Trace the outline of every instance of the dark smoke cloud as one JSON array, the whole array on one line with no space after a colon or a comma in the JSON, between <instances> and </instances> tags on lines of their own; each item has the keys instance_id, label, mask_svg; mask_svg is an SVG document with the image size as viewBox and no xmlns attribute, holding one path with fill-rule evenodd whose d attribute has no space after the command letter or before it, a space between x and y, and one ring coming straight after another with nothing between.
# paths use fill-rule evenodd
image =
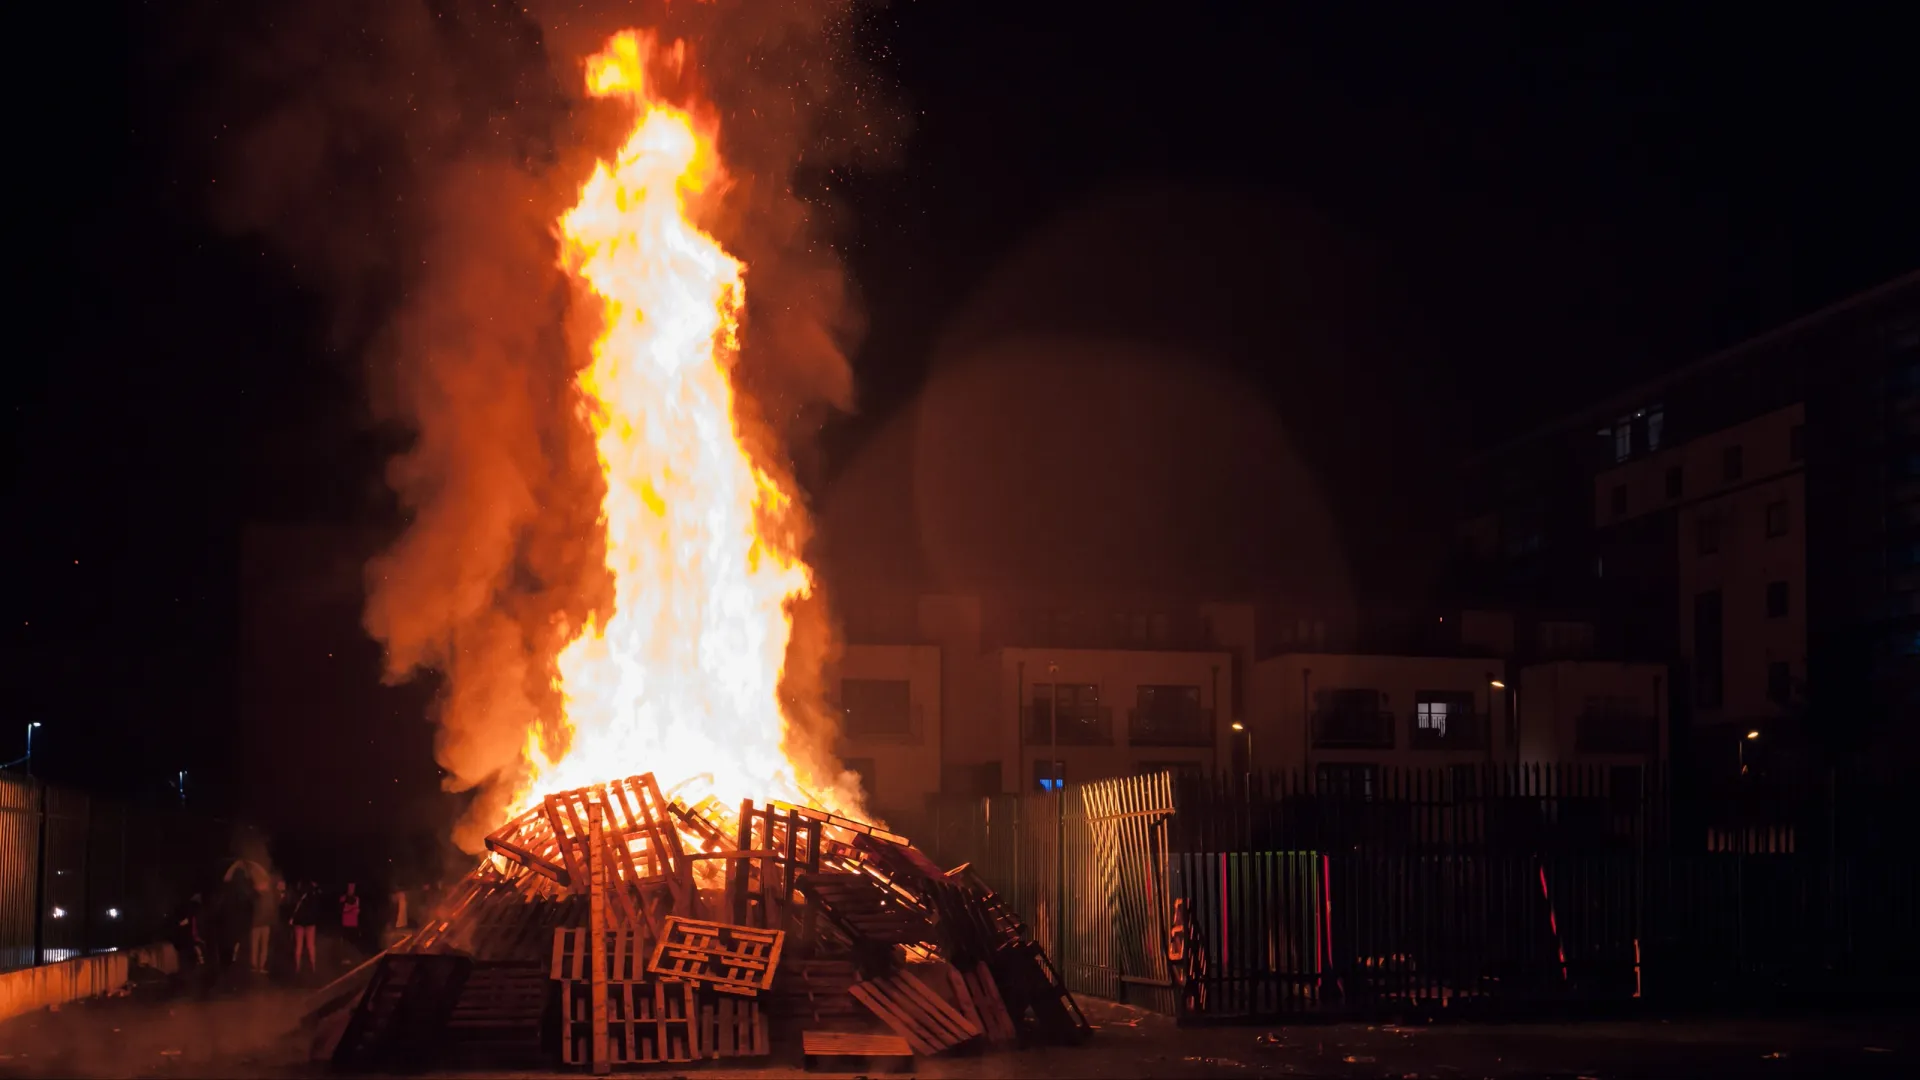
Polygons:
<instances>
[{"instance_id":1,"label":"dark smoke cloud","mask_svg":"<svg viewBox=\"0 0 1920 1080\"><path fill-rule=\"evenodd\" d=\"M267 238L332 305L337 347L365 358L373 415L415 431L413 447L392 462L387 479L407 514L407 530L368 567L366 629L386 647L388 678L401 681L434 670L443 677L438 754L454 789L481 789L461 839L469 846L496 821L530 729L557 716L553 661L562 643L612 597L595 526L602 491L590 437L577 412L578 324L557 259L552 224L614 133L602 110L579 99L580 61L617 29L635 25L689 41L696 69L686 88L711 100L721 119L721 149L733 181L708 227L750 268L744 346L737 373L748 439L764 467L785 475L828 411L852 405L846 349L860 328L842 264L827 241L840 214L819 183L833 169L885 161L904 129L872 74L851 55L858 9L852 1L490 4L477 0L331 0L220 13L213 52L186 58L222 71L204 111L215 146L214 211L229 228ZM827 609L818 599L799 607L787 695L803 727L828 732L832 720L816 708L818 664L834 652Z\"/></svg>"}]
</instances>

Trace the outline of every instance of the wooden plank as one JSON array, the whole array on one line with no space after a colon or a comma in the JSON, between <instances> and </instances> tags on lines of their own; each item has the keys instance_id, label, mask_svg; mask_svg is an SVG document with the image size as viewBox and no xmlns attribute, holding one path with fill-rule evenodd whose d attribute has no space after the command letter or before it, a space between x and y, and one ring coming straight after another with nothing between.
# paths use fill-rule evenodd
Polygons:
<instances>
[{"instance_id":1,"label":"wooden plank","mask_svg":"<svg viewBox=\"0 0 1920 1080\"><path fill-rule=\"evenodd\" d=\"M806 1031L802 1033L803 1054L808 1057L912 1057L912 1051L907 1040L896 1035L821 1031Z\"/></svg>"},{"instance_id":2,"label":"wooden plank","mask_svg":"<svg viewBox=\"0 0 1920 1080\"><path fill-rule=\"evenodd\" d=\"M890 980L905 992L904 998L951 1035L956 1043L982 1035L984 1031L977 1022L971 1021L961 1012L938 995L910 970L904 970Z\"/></svg>"},{"instance_id":3,"label":"wooden plank","mask_svg":"<svg viewBox=\"0 0 1920 1080\"><path fill-rule=\"evenodd\" d=\"M851 994L864 1005L889 1028L906 1040L916 1053L930 1055L937 1052L934 1038L873 986L866 982L856 982L850 989Z\"/></svg>"},{"instance_id":4,"label":"wooden plank","mask_svg":"<svg viewBox=\"0 0 1920 1080\"><path fill-rule=\"evenodd\" d=\"M589 842L586 855L590 894L589 945L591 953L591 1023L592 1070L597 1075L605 1075L612 1069L608 1054L608 1024L605 880L606 870L602 826L603 815L599 806L589 806L588 817Z\"/></svg>"}]
</instances>

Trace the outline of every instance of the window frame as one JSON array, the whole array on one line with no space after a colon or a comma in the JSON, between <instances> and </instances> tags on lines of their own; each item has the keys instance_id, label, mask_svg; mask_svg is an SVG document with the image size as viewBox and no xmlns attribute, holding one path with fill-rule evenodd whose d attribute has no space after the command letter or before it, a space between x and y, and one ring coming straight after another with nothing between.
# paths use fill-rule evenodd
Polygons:
<instances>
[{"instance_id":1,"label":"window frame","mask_svg":"<svg viewBox=\"0 0 1920 1080\"><path fill-rule=\"evenodd\" d=\"M912 740L918 738L919 732L914 713L911 679L902 678L886 678L842 677L839 688L842 733L852 740ZM904 694L899 728L860 729L854 725L854 705L851 699L856 696L849 693L849 686L855 684L870 687L899 687Z\"/></svg>"}]
</instances>

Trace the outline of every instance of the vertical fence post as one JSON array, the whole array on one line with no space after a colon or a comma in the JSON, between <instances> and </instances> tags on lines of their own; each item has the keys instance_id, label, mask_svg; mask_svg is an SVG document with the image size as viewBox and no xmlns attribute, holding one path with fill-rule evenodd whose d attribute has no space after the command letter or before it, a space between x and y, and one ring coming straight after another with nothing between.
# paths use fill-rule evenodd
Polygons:
<instances>
[{"instance_id":1,"label":"vertical fence post","mask_svg":"<svg viewBox=\"0 0 1920 1080\"><path fill-rule=\"evenodd\" d=\"M34 886L33 965L38 966L45 962L46 876L46 852L48 837L48 790L45 784L30 777L28 782L32 785L31 799L37 815Z\"/></svg>"}]
</instances>

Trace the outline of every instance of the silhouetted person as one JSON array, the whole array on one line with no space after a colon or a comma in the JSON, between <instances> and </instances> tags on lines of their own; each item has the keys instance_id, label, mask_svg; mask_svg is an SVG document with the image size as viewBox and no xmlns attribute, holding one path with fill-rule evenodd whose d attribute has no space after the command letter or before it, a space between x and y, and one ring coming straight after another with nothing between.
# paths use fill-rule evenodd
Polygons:
<instances>
[{"instance_id":1,"label":"silhouetted person","mask_svg":"<svg viewBox=\"0 0 1920 1080\"><path fill-rule=\"evenodd\" d=\"M176 948L177 976L183 982L190 981L203 962L203 941L200 928L203 904L201 894L196 891L168 917L165 937Z\"/></svg>"},{"instance_id":2,"label":"silhouetted person","mask_svg":"<svg viewBox=\"0 0 1920 1080\"><path fill-rule=\"evenodd\" d=\"M249 927L249 967L254 974L266 974L270 948L272 928L279 904L275 892L268 889L255 889L251 897ZM284 882L279 885L284 890Z\"/></svg>"},{"instance_id":3,"label":"silhouetted person","mask_svg":"<svg viewBox=\"0 0 1920 1080\"><path fill-rule=\"evenodd\" d=\"M301 958L304 952L309 973L317 971L317 924L321 901L318 888L313 882L302 882L295 891L289 904L288 921L292 928L294 945L294 974L299 975Z\"/></svg>"},{"instance_id":4,"label":"silhouetted person","mask_svg":"<svg viewBox=\"0 0 1920 1080\"><path fill-rule=\"evenodd\" d=\"M342 936L357 947L362 945L361 936L362 899L357 892L356 882L349 882L346 886L346 892L339 899Z\"/></svg>"}]
</instances>

